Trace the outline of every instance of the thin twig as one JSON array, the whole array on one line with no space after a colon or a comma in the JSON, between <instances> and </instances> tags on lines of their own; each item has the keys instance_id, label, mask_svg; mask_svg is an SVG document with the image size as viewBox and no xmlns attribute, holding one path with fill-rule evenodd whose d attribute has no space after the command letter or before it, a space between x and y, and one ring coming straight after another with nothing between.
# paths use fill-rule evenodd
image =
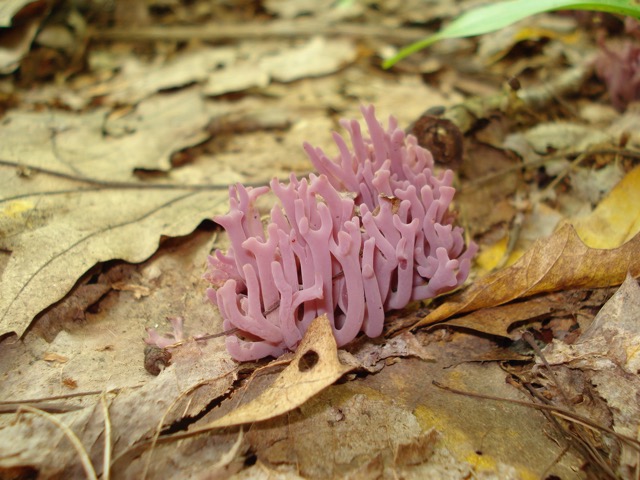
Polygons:
<instances>
[{"instance_id":1,"label":"thin twig","mask_svg":"<svg viewBox=\"0 0 640 480\"><path fill-rule=\"evenodd\" d=\"M62 431L72 444L78 454L82 465L85 471L87 478L91 480L97 480L97 475L86 450L83 444L72 430L67 426L58 420L55 416L36 408L24 404L18 412L28 412L41 417L52 423Z\"/></svg>"},{"instance_id":2,"label":"thin twig","mask_svg":"<svg viewBox=\"0 0 640 480\"><path fill-rule=\"evenodd\" d=\"M65 413L82 409L84 407L74 406L69 406L62 404L53 403L47 404L39 405L38 409L49 413L53 413L57 414L61 413ZM14 413L18 411L24 406L28 406L30 402L3 402L0 405L0 414L7 414Z\"/></svg>"},{"instance_id":3,"label":"thin twig","mask_svg":"<svg viewBox=\"0 0 640 480\"><path fill-rule=\"evenodd\" d=\"M372 37L398 40L404 43L422 38L433 32L423 29L390 27L350 23L331 23L309 20L285 21L262 23L223 24L219 23L194 26L170 26L129 29L114 29L94 30L89 32L91 38L109 40L120 40L155 41L159 40L178 41L201 40L208 41L241 40L252 39L304 37L320 35L329 37L342 36L349 36L357 38Z\"/></svg>"},{"instance_id":4,"label":"thin twig","mask_svg":"<svg viewBox=\"0 0 640 480\"><path fill-rule=\"evenodd\" d=\"M0 401L0 405L29 404L44 402L53 400L57 400L75 398L79 397L100 395L106 391L101 390L97 390L95 391L90 391L71 393L62 395L38 398L21 400ZM144 385L135 385L128 387L119 387L108 390L106 393L118 393L126 388L135 389L140 388Z\"/></svg>"},{"instance_id":5,"label":"thin twig","mask_svg":"<svg viewBox=\"0 0 640 480\"><path fill-rule=\"evenodd\" d=\"M109 410L106 400L106 394L104 393L100 396L100 400L102 408L104 421L104 438L105 436L104 444L103 467L102 480L110 480L110 469L112 449L111 434L111 424Z\"/></svg>"},{"instance_id":6,"label":"thin twig","mask_svg":"<svg viewBox=\"0 0 640 480\"><path fill-rule=\"evenodd\" d=\"M552 379L552 380L559 392L567 408L568 408L572 411L574 410L572 406L568 396L559 382L555 373L548 362L542 351L536 343L532 333L528 331L524 331L521 335L524 340L528 343L535 353L541 360Z\"/></svg>"},{"instance_id":7,"label":"thin twig","mask_svg":"<svg viewBox=\"0 0 640 480\"><path fill-rule=\"evenodd\" d=\"M159 190L189 190L194 191L227 190L230 184L186 184L129 182L105 180L98 179L78 174L65 173L42 167L29 165L13 161L0 159L0 165L17 168L23 168L35 172L51 176L81 183L92 185L103 188L120 189L129 189L136 190L140 189ZM269 182L261 181L242 184L248 187L257 187L267 185ZM36 195L39 193L35 192L31 195Z\"/></svg>"}]
</instances>

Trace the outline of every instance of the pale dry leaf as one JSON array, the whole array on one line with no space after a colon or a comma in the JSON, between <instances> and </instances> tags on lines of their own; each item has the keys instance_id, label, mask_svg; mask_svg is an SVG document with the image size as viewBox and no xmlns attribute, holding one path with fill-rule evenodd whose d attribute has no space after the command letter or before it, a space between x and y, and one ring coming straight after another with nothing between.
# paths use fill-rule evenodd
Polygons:
<instances>
[{"instance_id":1,"label":"pale dry leaf","mask_svg":"<svg viewBox=\"0 0 640 480\"><path fill-rule=\"evenodd\" d=\"M39 475L45 478L53 478L66 469L66 478L87 478L83 469L80 465L77 452L70 444L62 431L55 425L42 418L20 414L12 424L2 430L2 445L3 457L0 461L0 468L5 471L26 466L36 466ZM101 418L89 409L85 409L55 416L75 433L84 445L99 443L100 430L95 428L96 423L92 417ZM93 464L97 465L97 458L93 458Z\"/></svg>"},{"instance_id":2,"label":"pale dry leaf","mask_svg":"<svg viewBox=\"0 0 640 480\"><path fill-rule=\"evenodd\" d=\"M21 201L24 211L14 217L14 233L3 237L0 244L5 251L11 252L0 279L3 295L0 299L0 329L2 333L15 332L21 335L38 313L64 296L81 276L96 263L116 259L137 263L146 259L157 249L161 236L181 236L190 233L204 219L224 212L227 207L227 195L225 190L196 192L186 189L175 191L101 191L70 193L64 199L59 195L40 196L37 201Z\"/></svg>"},{"instance_id":3,"label":"pale dry leaf","mask_svg":"<svg viewBox=\"0 0 640 480\"><path fill-rule=\"evenodd\" d=\"M638 321L640 314L640 286L632 276L628 275L624 283L602 308L592 323L575 343L570 345L555 341L547 346L544 351L545 358L551 365L566 365L573 369L581 370L608 405L614 420L613 430L636 439L640 421L640 408L638 401L640 394L640 379L638 375L640 368L640 325ZM621 469L621 478L625 476L623 472L637 470L637 451L622 443Z\"/></svg>"},{"instance_id":4,"label":"pale dry leaf","mask_svg":"<svg viewBox=\"0 0 640 480\"><path fill-rule=\"evenodd\" d=\"M184 92L139 106L147 115L132 138L102 138L99 118L103 118L103 113L67 117L60 114L21 115L22 128L12 132L17 138L0 144L0 156L62 173L106 181L129 179L132 189L106 188L35 172L20 178L12 168L2 167L0 210L0 254L1 275L0 333L15 332L21 335L37 314L64 296L82 274L98 262L120 259L136 263L148 258L156 249L162 236L181 236L190 233L203 220L226 210L228 198L226 185L243 178L209 161L197 166L191 165L172 172L171 180L186 188L164 189L137 189L133 168L140 167L163 169L170 167L169 154L201 140L208 118L196 92ZM217 189L192 189L188 184L218 184ZM48 136L48 128L60 128L60 138ZM161 179L155 183L168 183Z\"/></svg>"},{"instance_id":5,"label":"pale dry leaf","mask_svg":"<svg viewBox=\"0 0 640 480\"><path fill-rule=\"evenodd\" d=\"M2 32L2 36L0 40L0 74L8 74L14 72L19 66L22 59L29 51L30 46L38 31L39 26L45 17L48 7L46 2L42 0L36 1L28 1L12 0L0 5L0 27L8 27L11 23L12 16L25 6L34 3L39 3L42 8L35 8L33 13L30 17L25 19L20 25L9 28Z\"/></svg>"},{"instance_id":6,"label":"pale dry leaf","mask_svg":"<svg viewBox=\"0 0 640 480\"><path fill-rule=\"evenodd\" d=\"M386 339L382 342L361 337L361 341L359 345L357 343L349 348L350 353L340 350L340 356L344 359L342 363L349 363L354 365L358 368L363 368L372 373L379 371L385 367L387 359L412 357L421 359L427 361L434 361L433 357L427 353L425 349L418 339L410 332L405 331L396 336Z\"/></svg>"},{"instance_id":7,"label":"pale dry leaf","mask_svg":"<svg viewBox=\"0 0 640 480\"><path fill-rule=\"evenodd\" d=\"M538 240L516 263L509 267L486 276L472 284L469 288L452 297L416 324L415 327L423 326L442 321L454 315L504 304L510 301L535 295L539 293L575 288L596 288L617 285L623 281L628 271L635 276L640 275L640 256L636 255L640 247L640 233L618 248L611 250L592 249L586 246L580 239L571 225L565 225L555 232L550 238Z\"/></svg>"},{"instance_id":8,"label":"pale dry leaf","mask_svg":"<svg viewBox=\"0 0 640 480\"><path fill-rule=\"evenodd\" d=\"M0 27L7 27L11 26L12 20L15 14L21 10L25 6L36 1L37 0L4 0L0 5Z\"/></svg>"},{"instance_id":9,"label":"pale dry leaf","mask_svg":"<svg viewBox=\"0 0 640 480\"><path fill-rule=\"evenodd\" d=\"M293 468L306 478L343 478L350 473L355 478L368 478L358 475L359 468L367 464L368 460L380 458L380 468L394 470L406 466L397 462L394 453L405 445L415 442L422 434L422 426L411 409L398 404L397 397L388 395L385 388L375 390L359 382L349 382L332 386L289 413L249 429L245 437L257 457L268 467L276 466ZM422 458L427 462L429 454L426 450ZM413 461L421 460L414 456Z\"/></svg>"},{"instance_id":10,"label":"pale dry leaf","mask_svg":"<svg viewBox=\"0 0 640 480\"><path fill-rule=\"evenodd\" d=\"M269 73L248 62L241 62L230 67L210 73L206 84L203 89L203 93L210 96L216 96L231 92L237 92L256 87L264 87L268 85L270 81L270 77Z\"/></svg>"},{"instance_id":11,"label":"pale dry leaf","mask_svg":"<svg viewBox=\"0 0 640 480\"><path fill-rule=\"evenodd\" d=\"M324 315L315 319L311 324L299 346L293 359L269 388L258 397L221 418L203 426L198 430L206 430L261 421L276 417L294 409L336 381L343 375L353 368L340 363L337 353L337 347L328 318ZM315 362L309 367L305 365L307 361Z\"/></svg>"},{"instance_id":12,"label":"pale dry leaf","mask_svg":"<svg viewBox=\"0 0 640 480\"><path fill-rule=\"evenodd\" d=\"M571 194L576 197L574 201L583 200L592 205L598 205L606 194L612 191L615 186L624 178L625 174L624 167L618 162L614 162L606 165L599 169L575 167L570 170L568 175L571 185Z\"/></svg>"},{"instance_id":13,"label":"pale dry leaf","mask_svg":"<svg viewBox=\"0 0 640 480\"><path fill-rule=\"evenodd\" d=\"M540 123L523 134L535 152L542 154L548 153L549 149L558 150L580 151L586 150L590 147L600 144L610 144L614 137L601 129L576 123L560 122L551 122L549 123Z\"/></svg>"},{"instance_id":14,"label":"pale dry leaf","mask_svg":"<svg viewBox=\"0 0 640 480\"><path fill-rule=\"evenodd\" d=\"M130 181L136 178L133 173L134 169L158 170L165 171L171 169L170 156L177 151L199 143L209 137L205 130L210 118L205 109L204 101L196 89L188 89L171 95L155 96L142 103L125 115L118 118L109 118L110 109L99 109L83 114L56 111L28 111L12 110L2 119L3 140L0 144L0 159L22 165L46 168L60 173L107 181ZM4 198L11 193L3 186ZM3 184L12 178L5 174Z\"/></svg>"},{"instance_id":15,"label":"pale dry leaf","mask_svg":"<svg viewBox=\"0 0 640 480\"><path fill-rule=\"evenodd\" d=\"M636 375L640 369L640 326L637 320L640 313L640 288L637 281L629 274L625 281L618 290L601 309L594 320L574 344L568 345L557 341L545 348L545 356L551 364L570 363L577 368L593 370L604 370L618 367L631 375Z\"/></svg>"},{"instance_id":16,"label":"pale dry leaf","mask_svg":"<svg viewBox=\"0 0 640 480\"><path fill-rule=\"evenodd\" d=\"M122 63L120 72L113 78L107 82L90 87L83 93L91 97L105 96L103 101L109 104L134 104L160 91L185 86L192 83L203 82L216 69L227 65L235 61L237 54L234 48L228 47L217 47L184 52L167 61L157 61L151 64L142 62L138 57L128 57Z\"/></svg>"},{"instance_id":17,"label":"pale dry leaf","mask_svg":"<svg viewBox=\"0 0 640 480\"><path fill-rule=\"evenodd\" d=\"M314 18L333 22L359 16L364 13L365 6L359 2L336 2L333 0L267 0L264 4L264 8L281 18L288 19L292 19L303 16L310 16Z\"/></svg>"},{"instance_id":18,"label":"pale dry leaf","mask_svg":"<svg viewBox=\"0 0 640 480\"><path fill-rule=\"evenodd\" d=\"M356 60L357 52L353 42L341 39L328 40L323 37L315 37L301 46L281 46L275 53L265 46L256 46L255 51L247 55L242 59L210 74L207 83L204 88L204 93L211 96L220 95L229 92L238 92L254 87L265 88L271 81L290 82L304 78L321 76L333 73ZM249 44L243 47L246 51Z\"/></svg>"},{"instance_id":19,"label":"pale dry leaf","mask_svg":"<svg viewBox=\"0 0 640 480\"><path fill-rule=\"evenodd\" d=\"M281 82L290 82L301 78L326 75L334 72L353 62L356 58L357 53L353 42L343 39L334 39L328 40L320 36L312 38L308 43L300 47L296 47L280 53L262 58L259 63L260 69L269 73L272 79Z\"/></svg>"}]
</instances>

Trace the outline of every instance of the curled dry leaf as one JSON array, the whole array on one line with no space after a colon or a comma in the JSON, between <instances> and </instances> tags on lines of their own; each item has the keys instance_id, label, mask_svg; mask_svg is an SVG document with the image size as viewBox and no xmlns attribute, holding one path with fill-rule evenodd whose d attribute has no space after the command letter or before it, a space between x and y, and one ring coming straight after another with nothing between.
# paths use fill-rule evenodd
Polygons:
<instances>
[{"instance_id":1,"label":"curled dry leaf","mask_svg":"<svg viewBox=\"0 0 640 480\"><path fill-rule=\"evenodd\" d=\"M264 393L252 401L241 406L227 415L202 427L202 430L238 425L271 419L294 409L336 381L354 367L343 365L338 359L336 342L328 319L326 315L322 315L314 320L309 327L290 364Z\"/></svg>"},{"instance_id":2,"label":"curled dry leaf","mask_svg":"<svg viewBox=\"0 0 640 480\"><path fill-rule=\"evenodd\" d=\"M31 44L37 33L41 23L48 12L49 6L46 1L22 0L10 0L0 3L0 27L4 29L0 44L0 74L8 74L14 72L20 65L20 61L29 51ZM17 15L21 15L21 21L13 23Z\"/></svg>"},{"instance_id":3,"label":"curled dry leaf","mask_svg":"<svg viewBox=\"0 0 640 480\"><path fill-rule=\"evenodd\" d=\"M637 374L640 370L640 326L638 319L640 312L640 287L637 281L629 275L614 295L602 308L594 320L574 345L555 341L545 347L544 354L548 364L568 366L575 376L579 372L606 402L613 417L613 428L616 432L633 438L637 438L640 416L640 406L637 401L640 396L640 378ZM622 441L621 448L620 464L618 471L620 478L628 478L627 472L638 471L638 449Z\"/></svg>"},{"instance_id":4,"label":"curled dry leaf","mask_svg":"<svg viewBox=\"0 0 640 480\"><path fill-rule=\"evenodd\" d=\"M454 315L504 304L510 301L528 297L541 293L576 288L593 288L606 287L621 284L629 271L636 278L640 273L640 258L637 254L640 248L640 234L635 235L631 240L618 248L611 250L594 249L586 246L580 239L571 225L567 224L559 229L548 239L539 240L515 263L510 267L496 272L481 279L462 292L454 296L417 323L414 328L442 321Z\"/></svg>"}]
</instances>

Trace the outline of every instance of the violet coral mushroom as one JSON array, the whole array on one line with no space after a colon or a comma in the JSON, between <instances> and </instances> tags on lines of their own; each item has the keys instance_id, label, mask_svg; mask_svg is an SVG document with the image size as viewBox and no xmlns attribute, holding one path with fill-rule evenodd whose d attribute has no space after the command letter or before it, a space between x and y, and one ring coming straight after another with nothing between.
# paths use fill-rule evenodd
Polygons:
<instances>
[{"instance_id":1,"label":"violet coral mushroom","mask_svg":"<svg viewBox=\"0 0 640 480\"><path fill-rule=\"evenodd\" d=\"M293 174L286 185L273 178L269 187L250 188L239 184L230 187L230 212L214 218L228 233L231 245L226 254L218 250L209 259L209 270L205 276L212 285L207 296L217 306L224 320L224 329L234 331L226 337L227 350L236 360L247 361L295 350L312 320L322 314L328 314L338 346L346 345L361 332L372 338L382 333L386 311L403 308L409 302L433 297L456 288L464 282L470 270L470 262L478 247L472 243L465 248L462 228L452 226L453 216L448 210L456 189L452 188L453 174L449 169L438 176L433 175L434 161L429 151L419 146L415 137L398 128L396 120L391 116L386 131L376 118L371 106L362 110L371 138L365 138L357 121L342 120L341 124L349 133L353 150L339 134L333 133L340 155L333 161L320 149L305 143L304 148L319 173L299 180ZM270 191L280 200L271 210L269 223L264 228L255 204L256 198Z\"/></svg>"}]
</instances>

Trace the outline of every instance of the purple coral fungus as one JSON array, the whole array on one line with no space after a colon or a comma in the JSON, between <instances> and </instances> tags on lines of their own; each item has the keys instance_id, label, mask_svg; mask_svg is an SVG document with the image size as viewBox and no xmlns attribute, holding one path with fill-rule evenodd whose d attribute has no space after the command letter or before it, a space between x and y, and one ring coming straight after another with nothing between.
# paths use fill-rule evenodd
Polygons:
<instances>
[{"instance_id":1,"label":"purple coral fungus","mask_svg":"<svg viewBox=\"0 0 640 480\"><path fill-rule=\"evenodd\" d=\"M412 301L430 298L461 286L469 272L471 259L478 248L472 243L465 248L462 228L453 226L449 206L456 190L452 187L453 173L448 170L437 176L433 174L433 159L429 151L419 146L415 137L400 130L391 116L386 131L375 117L374 107L361 108L371 137L363 138L359 122L342 120L341 124L349 133L353 152L340 134L333 133L340 155L334 160L329 159L321 149L305 144L304 148L319 173L299 180L293 174L286 185L273 178L269 187L247 188L239 184L230 187L230 212L213 218L228 232L231 245L226 254L218 250L209 259L209 270L205 276L213 286L208 291L209 299L217 305L224 320L224 330L237 329L226 338L227 349L236 360L247 361L294 351L313 318L326 313L330 319L338 346L346 345L362 331L371 338L381 335L386 311L402 308ZM269 223L264 228L255 204L256 198L270 191L280 200L271 210Z\"/></svg>"}]
</instances>

